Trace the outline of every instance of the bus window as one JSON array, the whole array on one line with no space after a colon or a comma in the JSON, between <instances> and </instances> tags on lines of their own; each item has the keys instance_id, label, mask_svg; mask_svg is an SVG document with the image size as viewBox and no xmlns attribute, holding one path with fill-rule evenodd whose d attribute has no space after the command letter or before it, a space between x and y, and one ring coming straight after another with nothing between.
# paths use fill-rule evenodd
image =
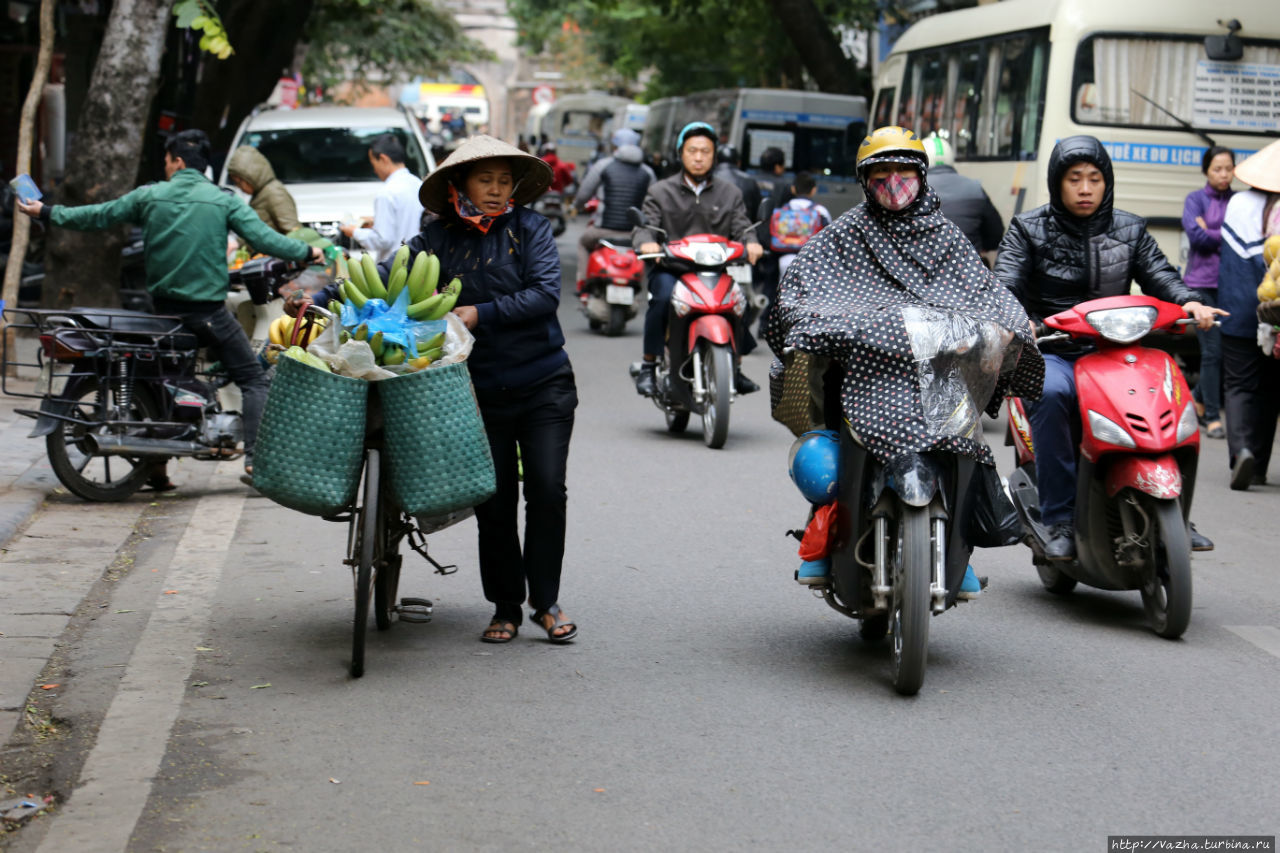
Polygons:
<instances>
[{"instance_id":1,"label":"bus window","mask_svg":"<svg viewBox=\"0 0 1280 853\"><path fill-rule=\"evenodd\" d=\"M942 123L947 80L947 63L942 53L934 53L925 57L920 67L920 78L919 97L920 113L915 130L919 136L924 137L937 130Z\"/></svg>"},{"instance_id":2,"label":"bus window","mask_svg":"<svg viewBox=\"0 0 1280 853\"><path fill-rule=\"evenodd\" d=\"M1246 41L1240 62L1217 62L1206 60L1202 40L1188 37L1107 35L1085 38L1077 50L1072 91L1072 118L1079 123L1090 124L1172 128L1181 127L1180 119L1207 130L1262 133L1280 130L1280 95L1272 84L1280 74L1280 42Z\"/></svg>"},{"instance_id":3,"label":"bus window","mask_svg":"<svg viewBox=\"0 0 1280 853\"><path fill-rule=\"evenodd\" d=\"M962 160L974 157L981 91L986 61L986 47L975 44L956 47L954 62L956 70L952 116L949 129L951 143L958 159Z\"/></svg>"},{"instance_id":4,"label":"bus window","mask_svg":"<svg viewBox=\"0 0 1280 853\"><path fill-rule=\"evenodd\" d=\"M827 176L853 177L855 173L856 149L865 136L866 124L859 119L843 129L835 128L794 126L784 128L749 125L743 137L746 149L743 153L744 163L758 168L760 155L766 147L778 147L785 155L784 168L788 171L808 171L816 177Z\"/></svg>"},{"instance_id":5,"label":"bus window","mask_svg":"<svg viewBox=\"0 0 1280 853\"><path fill-rule=\"evenodd\" d=\"M987 81L980 125L978 155L1002 159L1025 160L1035 159L1043 107L1045 78L1044 69L1047 50L1047 36L1029 33L994 42L988 62L988 70L992 77Z\"/></svg>"},{"instance_id":6,"label":"bus window","mask_svg":"<svg viewBox=\"0 0 1280 853\"><path fill-rule=\"evenodd\" d=\"M874 127L883 127L891 124L892 111L894 96L896 91L896 87L888 87L880 90L876 98L876 105Z\"/></svg>"}]
</instances>

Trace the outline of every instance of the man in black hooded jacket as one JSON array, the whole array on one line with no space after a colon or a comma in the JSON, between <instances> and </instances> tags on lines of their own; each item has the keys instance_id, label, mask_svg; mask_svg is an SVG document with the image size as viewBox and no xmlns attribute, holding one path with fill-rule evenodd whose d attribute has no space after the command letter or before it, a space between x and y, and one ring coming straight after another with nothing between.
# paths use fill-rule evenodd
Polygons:
<instances>
[{"instance_id":1,"label":"man in black hooded jacket","mask_svg":"<svg viewBox=\"0 0 1280 853\"><path fill-rule=\"evenodd\" d=\"M1061 140L1052 151L1047 172L1051 203L1016 216L999 247L994 272L998 280L1015 294L1034 323L1090 299L1127 294L1134 280L1147 295L1183 306L1202 328L1209 328L1222 310L1204 306L1187 287L1147 231L1143 218L1113 208L1114 180L1110 157L1096 137L1074 136ZM1043 396L1030 410L1042 520L1052 531L1045 553L1050 560L1069 560L1075 557L1074 508L1079 421L1073 363L1083 352L1076 344L1068 343L1042 345L1046 371ZM1192 528L1193 549L1211 551L1213 544Z\"/></svg>"}]
</instances>

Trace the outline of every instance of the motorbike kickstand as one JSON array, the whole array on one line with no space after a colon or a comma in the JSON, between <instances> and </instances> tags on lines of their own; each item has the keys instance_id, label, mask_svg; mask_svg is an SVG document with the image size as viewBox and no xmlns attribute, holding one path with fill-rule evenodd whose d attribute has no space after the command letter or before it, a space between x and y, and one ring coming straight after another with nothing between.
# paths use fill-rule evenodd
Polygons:
<instances>
[{"instance_id":1,"label":"motorbike kickstand","mask_svg":"<svg viewBox=\"0 0 1280 853\"><path fill-rule=\"evenodd\" d=\"M425 535L415 528L408 531L406 537L411 549L418 553L432 565L438 574L447 575L455 573L458 569L457 564L442 565L429 554Z\"/></svg>"}]
</instances>

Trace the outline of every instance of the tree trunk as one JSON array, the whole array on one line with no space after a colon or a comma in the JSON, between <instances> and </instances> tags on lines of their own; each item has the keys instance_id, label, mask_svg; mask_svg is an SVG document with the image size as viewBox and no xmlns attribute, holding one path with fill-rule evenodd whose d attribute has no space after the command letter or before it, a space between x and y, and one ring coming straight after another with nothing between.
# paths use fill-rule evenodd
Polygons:
<instances>
[{"instance_id":1,"label":"tree trunk","mask_svg":"<svg viewBox=\"0 0 1280 853\"><path fill-rule=\"evenodd\" d=\"M74 205L108 201L132 190L142 151L148 115L158 84L158 76L168 28L174 24L171 13L172 0L115 0L74 138L70 141L66 177L57 201ZM43 296L44 304L60 308L72 305L119 305L120 250L123 244L123 231L79 232L51 227L46 247L46 277Z\"/></svg>"},{"instance_id":2,"label":"tree trunk","mask_svg":"<svg viewBox=\"0 0 1280 853\"><path fill-rule=\"evenodd\" d=\"M57 0L43 0L40 11L40 40L37 60L32 80L21 111L15 170L15 174L27 173L30 169L36 115L49 76L54 42L54 12ZM15 199L11 245L4 277L2 296L6 306L16 307L23 263L29 242L30 219L17 211Z\"/></svg>"},{"instance_id":3,"label":"tree trunk","mask_svg":"<svg viewBox=\"0 0 1280 853\"><path fill-rule=\"evenodd\" d=\"M845 57L838 40L828 21L812 0L769 0L779 23L801 58L805 67L821 91L840 94L865 95L862 75L851 60Z\"/></svg>"},{"instance_id":4,"label":"tree trunk","mask_svg":"<svg viewBox=\"0 0 1280 853\"><path fill-rule=\"evenodd\" d=\"M296 48L313 5L313 0L277 0L268 4L258 0L233 0L221 16L235 53L225 61L205 56L202 77L192 115L192 126L202 129L209 135L215 151L224 151L228 147L241 121L270 95L282 71L291 70Z\"/></svg>"}]
</instances>

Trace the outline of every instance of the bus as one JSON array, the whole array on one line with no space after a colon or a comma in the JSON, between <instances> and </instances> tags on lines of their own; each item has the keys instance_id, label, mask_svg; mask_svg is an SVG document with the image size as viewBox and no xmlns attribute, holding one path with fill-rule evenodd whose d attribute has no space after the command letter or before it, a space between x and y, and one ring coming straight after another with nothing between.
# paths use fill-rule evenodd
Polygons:
<instances>
[{"instance_id":1,"label":"bus","mask_svg":"<svg viewBox=\"0 0 1280 853\"><path fill-rule=\"evenodd\" d=\"M872 113L875 127L894 124L947 138L955 149L957 171L981 181L1006 223L1017 213L1048 203L1047 162L1056 141L1079 133L1098 137L1111 155L1115 176L1114 206L1145 217L1152 234L1175 266L1186 263L1180 221L1186 195L1205 184L1199 161L1208 144L1221 144L1237 151L1237 161L1264 146L1280 132L1280 30L1275 0L1217 0L1211 3L1158 0L1007 0L921 19L903 34L877 72Z\"/></svg>"},{"instance_id":2,"label":"bus","mask_svg":"<svg viewBox=\"0 0 1280 853\"><path fill-rule=\"evenodd\" d=\"M676 169L674 146L679 132L688 122L705 121L717 129L721 142L733 145L741 154L741 166L768 190L776 178L760 171L760 155L766 148L777 147L784 152L786 173L780 180L788 183L799 170L811 173L818 185L818 200L836 216L863 200L855 172L856 149L866 135L868 110L866 98L806 91L756 88L739 88L708 91L654 101L648 114L644 139L646 150L665 174Z\"/></svg>"},{"instance_id":3,"label":"bus","mask_svg":"<svg viewBox=\"0 0 1280 853\"><path fill-rule=\"evenodd\" d=\"M555 101L541 120L539 136L556 143L558 159L576 164L579 180L585 173L587 166L603 152L614 127L616 112L631 102L626 98L598 93L565 95Z\"/></svg>"}]
</instances>

